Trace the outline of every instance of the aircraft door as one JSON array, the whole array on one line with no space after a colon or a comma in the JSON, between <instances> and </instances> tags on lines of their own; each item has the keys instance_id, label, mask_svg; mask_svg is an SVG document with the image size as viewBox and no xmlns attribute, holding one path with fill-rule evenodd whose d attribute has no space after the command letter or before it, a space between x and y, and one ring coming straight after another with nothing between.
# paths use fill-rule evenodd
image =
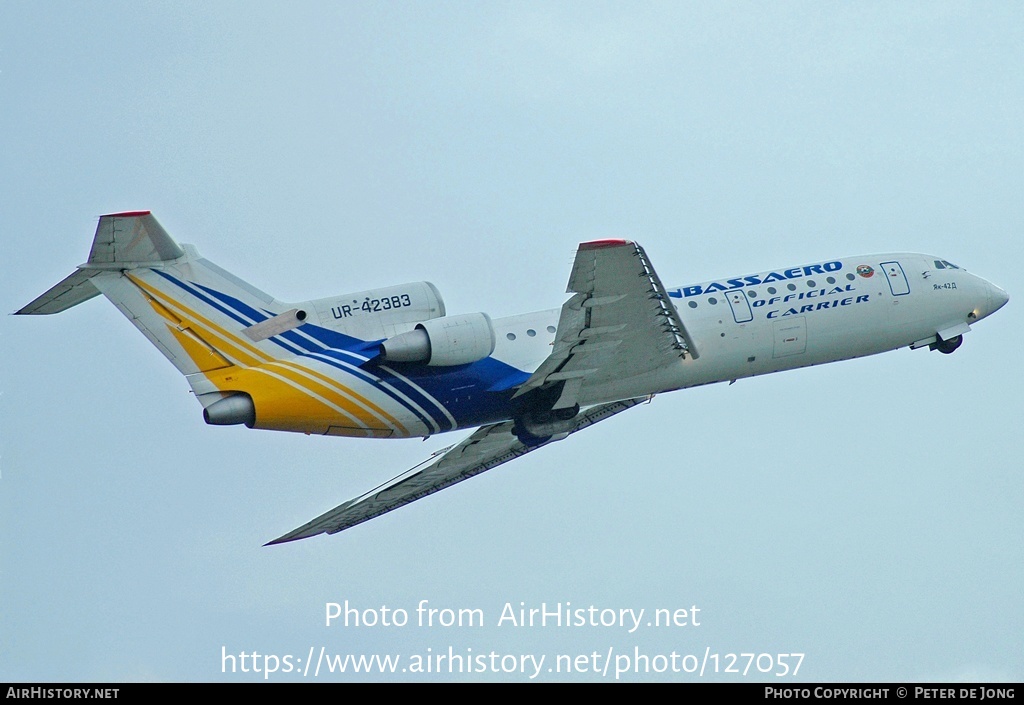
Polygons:
<instances>
[{"instance_id":1,"label":"aircraft door","mask_svg":"<svg viewBox=\"0 0 1024 705\"><path fill-rule=\"evenodd\" d=\"M806 320L804 316L796 316L784 318L775 319L773 323L774 331L774 340L773 357L777 358L804 353L806 349Z\"/></svg>"},{"instance_id":2,"label":"aircraft door","mask_svg":"<svg viewBox=\"0 0 1024 705\"><path fill-rule=\"evenodd\" d=\"M727 292L727 298L731 308L734 319L737 323L743 323L751 321L753 318L752 310L748 300L742 290L733 291Z\"/></svg>"},{"instance_id":3,"label":"aircraft door","mask_svg":"<svg viewBox=\"0 0 1024 705\"><path fill-rule=\"evenodd\" d=\"M900 296L909 294L910 290L908 281L900 263L896 261L882 262L880 265L885 272L893 296Z\"/></svg>"}]
</instances>

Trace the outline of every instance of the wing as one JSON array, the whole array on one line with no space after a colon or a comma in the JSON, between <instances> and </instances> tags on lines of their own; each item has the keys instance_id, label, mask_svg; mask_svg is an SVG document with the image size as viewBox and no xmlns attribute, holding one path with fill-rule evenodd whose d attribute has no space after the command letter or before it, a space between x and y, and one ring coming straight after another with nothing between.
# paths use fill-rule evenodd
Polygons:
<instances>
[{"instance_id":1,"label":"wing","mask_svg":"<svg viewBox=\"0 0 1024 705\"><path fill-rule=\"evenodd\" d=\"M448 449L422 469L417 466L366 494L344 503L300 527L266 544L270 545L288 542L325 533L334 534L378 516L498 466L532 451L542 446L527 446L520 442L512 432L513 423L509 421L482 427L460 443ZM574 420L575 424L566 435L576 432L643 402L647 398L637 398L600 405L583 411Z\"/></svg>"},{"instance_id":2,"label":"wing","mask_svg":"<svg viewBox=\"0 0 1024 705\"><path fill-rule=\"evenodd\" d=\"M564 381L565 387L557 407L572 406L584 387L619 379L626 373L636 375L678 362L681 357L698 358L698 353L680 317L642 247L627 240L602 240L580 244L578 249L566 292L574 294L562 307L552 353L517 392L516 397L538 388Z\"/></svg>"},{"instance_id":3,"label":"wing","mask_svg":"<svg viewBox=\"0 0 1024 705\"><path fill-rule=\"evenodd\" d=\"M627 374L642 374L688 356L695 359L698 353L665 289L641 246L626 240L600 240L579 245L567 291L573 295L562 308L552 352L514 396L520 396L532 390L545 390L561 385L554 409L573 407L586 385L606 383ZM325 533L336 533L462 481L532 451L540 445L526 446L512 433L513 421L483 427L420 470L418 466L360 497L343 504L268 544L282 543ZM594 406L565 421L555 438L560 439L644 401L646 396Z\"/></svg>"}]
</instances>

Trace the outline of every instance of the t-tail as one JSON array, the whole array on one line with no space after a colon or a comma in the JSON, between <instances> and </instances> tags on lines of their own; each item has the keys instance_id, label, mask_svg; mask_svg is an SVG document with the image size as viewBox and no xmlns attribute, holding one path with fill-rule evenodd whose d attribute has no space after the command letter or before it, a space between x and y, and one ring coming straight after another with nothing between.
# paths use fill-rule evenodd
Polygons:
<instances>
[{"instance_id":1,"label":"t-tail","mask_svg":"<svg viewBox=\"0 0 1024 705\"><path fill-rule=\"evenodd\" d=\"M401 306L386 316L349 316L352 302L390 298L388 289L357 293L336 297L294 304L281 302L201 257L193 246L175 242L148 210L101 215L88 260L70 275L16 313L21 314L56 314L103 293L185 377L202 405L206 423L336 435L384 437L425 435L414 414L404 413L408 403L385 404L380 401L380 382L364 369L379 355L381 340L412 327L413 322L444 316L444 306L434 286L424 281L400 286Z\"/></svg>"}]
</instances>

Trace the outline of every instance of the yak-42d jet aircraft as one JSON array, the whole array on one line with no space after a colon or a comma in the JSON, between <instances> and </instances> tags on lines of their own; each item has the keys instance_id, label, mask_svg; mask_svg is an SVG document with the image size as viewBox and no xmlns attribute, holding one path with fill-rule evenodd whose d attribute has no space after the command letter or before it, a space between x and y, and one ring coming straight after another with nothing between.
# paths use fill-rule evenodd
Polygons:
<instances>
[{"instance_id":1,"label":"yak-42d jet aircraft","mask_svg":"<svg viewBox=\"0 0 1024 705\"><path fill-rule=\"evenodd\" d=\"M103 293L186 377L209 424L366 438L424 437L458 429L475 429L470 436L382 486L337 507L269 543L280 543L325 533L337 533L568 436L664 392L874 354L907 346L953 353L970 327L1008 303L1007 292L937 256L893 253L843 258L672 288L664 286L642 246L628 240L601 240L579 244L568 282L569 298L560 308L492 320L485 312L448 315L438 289L424 281L297 303L279 301L201 257L193 246L176 244L148 210L101 216L87 263L17 313L51 315Z\"/></svg>"}]
</instances>

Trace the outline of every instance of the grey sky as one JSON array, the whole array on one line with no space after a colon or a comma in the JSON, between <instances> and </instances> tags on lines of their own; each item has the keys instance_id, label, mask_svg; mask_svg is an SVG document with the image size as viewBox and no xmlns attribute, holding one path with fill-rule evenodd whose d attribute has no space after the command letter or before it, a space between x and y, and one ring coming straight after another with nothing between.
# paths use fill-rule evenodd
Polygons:
<instances>
[{"instance_id":1,"label":"grey sky","mask_svg":"<svg viewBox=\"0 0 1024 705\"><path fill-rule=\"evenodd\" d=\"M805 652L798 680L1024 680L1024 480L1021 473L1021 235L1024 224L1024 10L1019 3L360 3L14 2L0 4L0 210L5 234L0 296L7 313L22 306L84 262L99 213L150 208L172 236L280 299L302 300L426 278L439 286L451 313L483 311L495 316L560 306L576 243L604 236L640 241L668 286L866 252L920 251L938 254L1004 287L1012 303L971 332L954 356L909 351L666 395L598 427L345 533L271 548L261 544L411 466L464 434L389 443L206 427L183 378L102 298L51 318L0 318L0 681L247 680L253 674L221 674L221 652L401 654L448 653L555 654ZM497 627L505 602L624 609L701 607L701 627L649 629ZM480 608L488 620L484 628L325 628L324 604L347 601L362 608ZM405 675L396 680L527 680L522 675ZM544 672L538 680L606 680Z\"/></svg>"}]
</instances>

